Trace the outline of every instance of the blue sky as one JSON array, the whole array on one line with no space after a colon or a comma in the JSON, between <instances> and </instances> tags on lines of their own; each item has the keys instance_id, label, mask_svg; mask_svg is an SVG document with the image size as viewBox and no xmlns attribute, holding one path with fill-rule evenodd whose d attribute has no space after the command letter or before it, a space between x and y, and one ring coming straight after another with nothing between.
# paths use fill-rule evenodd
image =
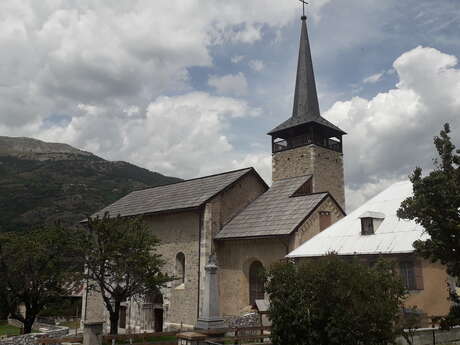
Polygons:
<instances>
[{"instance_id":1,"label":"blue sky","mask_svg":"<svg viewBox=\"0 0 460 345\"><path fill-rule=\"evenodd\" d=\"M265 133L291 115L300 26L301 5L295 0L235 0L227 2L208 0L167 1L127 0L111 1L29 0L3 0L0 5L0 135L33 137L56 142L64 142L112 160L125 160L161 173L187 178L253 165L268 182L271 174L269 137ZM425 1L327 0L312 0L308 10L308 26L322 114L349 133L345 138L345 166L348 208L352 209L391 183L405 178L416 165L429 168L434 155L432 141L444 122L451 122L455 142L460 143L460 71L456 61L460 56L460 2L456 0Z\"/></svg>"}]
</instances>

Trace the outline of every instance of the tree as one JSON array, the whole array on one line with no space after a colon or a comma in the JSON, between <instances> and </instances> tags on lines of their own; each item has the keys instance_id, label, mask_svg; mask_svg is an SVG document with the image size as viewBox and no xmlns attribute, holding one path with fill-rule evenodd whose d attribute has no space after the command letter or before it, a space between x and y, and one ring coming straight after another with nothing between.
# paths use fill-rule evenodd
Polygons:
<instances>
[{"instance_id":1,"label":"tree","mask_svg":"<svg viewBox=\"0 0 460 345\"><path fill-rule=\"evenodd\" d=\"M434 143L439 156L434 162L434 169L426 176L422 176L422 168L416 168L410 177L413 187L413 195L402 202L401 206L397 213L400 218L412 220L419 224L423 227L430 238L424 241L418 240L413 244L417 254L434 262L439 262L446 266L448 274L458 279L460 278L460 159L460 151L456 149L449 136L450 130L449 125L445 124L443 130L434 139ZM458 301L458 296L452 291L451 299ZM455 307L450 311L453 312L460 307Z\"/></svg>"},{"instance_id":2,"label":"tree","mask_svg":"<svg viewBox=\"0 0 460 345\"><path fill-rule=\"evenodd\" d=\"M310 345L387 344L393 341L398 333L395 323L398 318L405 292L400 279L393 274L391 264L384 262L379 262L372 268L353 260L347 260L331 254L325 257L313 259L297 264L291 263L280 263L270 269L267 276L267 291L270 296L270 316L272 320L272 341L274 345Z\"/></svg>"},{"instance_id":3,"label":"tree","mask_svg":"<svg viewBox=\"0 0 460 345\"><path fill-rule=\"evenodd\" d=\"M0 235L0 297L1 309L11 317L23 323L25 333L30 333L36 317L47 306L60 297L70 294L79 278L79 274L82 270L83 262L73 239L75 234L72 230L68 230L57 225L50 227L35 230L25 233L5 233ZM19 308L25 309L22 313Z\"/></svg>"},{"instance_id":4,"label":"tree","mask_svg":"<svg viewBox=\"0 0 460 345\"><path fill-rule=\"evenodd\" d=\"M167 282L173 279L160 271L165 263L160 254L156 253L159 242L153 235L141 218L111 218L106 213L103 218L88 219L86 235L81 246L86 249L86 263L85 276L89 283L88 288L100 293L110 317L110 334L117 334L120 309L121 303L131 298L141 297L151 292L156 292Z\"/></svg>"}]
</instances>

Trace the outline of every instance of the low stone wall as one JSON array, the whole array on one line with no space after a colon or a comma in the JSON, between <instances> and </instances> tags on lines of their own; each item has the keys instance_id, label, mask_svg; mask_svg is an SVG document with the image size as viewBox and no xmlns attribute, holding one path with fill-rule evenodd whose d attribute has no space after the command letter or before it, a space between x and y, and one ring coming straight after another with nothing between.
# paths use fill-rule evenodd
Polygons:
<instances>
[{"instance_id":1,"label":"low stone wall","mask_svg":"<svg viewBox=\"0 0 460 345\"><path fill-rule=\"evenodd\" d=\"M225 327L232 328L256 327L261 327L260 321L260 317L259 314L254 312L251 312L241 316L230 316L224 317L224 319Z\"/></svg>"},{"instance_id":2,"label":"low stone wall","mask_svg":"<svg viewBox=\"0 0 460 345\"><path fill-rule=\"evenodd\" d=\"M460 327L455 327L447 331L443 331L436 328L427 328L419 329L415 330L414 334L412 338L412 345L439 345L450 344L448 345L460 344ZM397 345L410 345L402 336L397 339Z\"/></svg>"},{"instance_id":3,"label":"low stone wall","mask_svg":"<svg viewBox=\"0 0 460 345\"><path fill-rule=\"evenodd\" d=\"M53 338L58 338L63 337L69 334L69 327L51 325L38 323L36 321L33 328L40 331L40 333L34 333L17 336L9 337L5 339L0 339L0 345L35 345L37 340L37 339L46 337ZM10 324L18 327L22 327L22 323L16 320L8 320Z\"/></svg>"}]
</instances>

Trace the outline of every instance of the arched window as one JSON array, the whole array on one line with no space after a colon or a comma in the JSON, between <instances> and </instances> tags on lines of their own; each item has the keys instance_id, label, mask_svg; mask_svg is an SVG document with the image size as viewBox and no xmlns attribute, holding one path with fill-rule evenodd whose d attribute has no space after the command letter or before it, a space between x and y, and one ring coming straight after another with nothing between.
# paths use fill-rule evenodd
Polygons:
<instances>
[{"instance_id":1,"label":"arched window","mask_svg":"<svg viewBox=\"0 0 460 345\"><path fill-rule=\"evenodd\" d=\"M177 280L178 285L186 283L185 282L185 255L181 252L176 255L176 273L175 273Z\"/></svg>"},{"instance_id":2,"label":"arched window","mask_svg":"<svg viewBox=\"0 0 460 345\"><path fill-rule=\"evenodd\" d=\"M250 265L249 272L249 304L254 305L256 299L264 299L264 268L261 262L255 261Z\"/></svg>"}]
</instances>

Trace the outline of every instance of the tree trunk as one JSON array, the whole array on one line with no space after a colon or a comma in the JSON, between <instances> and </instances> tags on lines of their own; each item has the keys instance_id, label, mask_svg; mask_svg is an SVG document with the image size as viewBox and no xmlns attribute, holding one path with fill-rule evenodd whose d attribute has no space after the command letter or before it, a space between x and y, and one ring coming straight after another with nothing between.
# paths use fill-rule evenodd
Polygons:
<instances>
[{"instance_id":1,"label":"tree trunk","mask_svg":"<svg viewBox=\"0 0 460 345\"><path fill-rule=\"evenodd\" d=\"M28 334L32 332L32 328L35 320L35 318L26 318L23 323L24 327L24 334Z\"/></svg>"},{"instance_id":2,"label":"tree trunk","mask_svg":"<svg viewBox=\"0 0 460 345\"><path fill-rule=\"evenodd\" d=\"M9 312L5 310L0 310L0 320L7 320L9 315Z\"/></svg>"},{"instance_id":3,"label":"tree trunk","mask_svg":"<svg viewBox=\"0 0 460 345\"><path fill-rule=\"evenodd\" d=\"M120 313L120 303L119 301L115 301L114 304L113 312L110 312L110 334L113 335L117 335L118 333L119 311Z\"/></svg>"},{"instance_id":4,"label":"tree trunk","mask_svg":"<svg viewBox=\"0 0 460 345\"><path fill-rule=\"evenodd\" d=\"M32 328L36 318L37 313L36 312L34 308L29 303L25 303L25 315L23 320L20 320L23 322L24 328L24 334L28 334L32 332Z\"/></svg>"}]
</instances>

